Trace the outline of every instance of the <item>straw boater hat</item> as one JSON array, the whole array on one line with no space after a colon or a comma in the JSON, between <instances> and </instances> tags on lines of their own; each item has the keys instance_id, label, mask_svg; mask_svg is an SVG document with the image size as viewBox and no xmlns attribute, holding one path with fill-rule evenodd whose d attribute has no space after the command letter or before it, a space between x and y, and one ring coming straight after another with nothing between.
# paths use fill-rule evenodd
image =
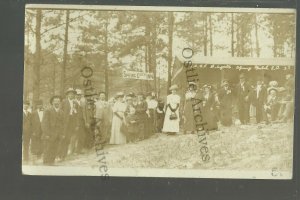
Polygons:
<instances>
[{"instance_id":1,"label":"straw boater hat","mask_svg":"<svg viewBox=\"0 0 300 200\"><path fill-rule=\"evenodd\" d=\"M211 86L207 84L206 84L202 87L203 89L206 88L211 89Z\"/></svg>"},{"instance_id":2,"label":"straw boater hat","mask_svg":"<svg viewBox=\"0 0 300 200\"><path fill-rule=\"evenodd\" d=\"M76 93L76 91L72 88L68 88L66 92L66 94L71 93L77 94Z\"/></svg>"},{"instance_id":3,"label":"straw boater hat","mask_svg":"<svg viewBox=\"0 0 300 200\"><path fill-rule=\"evenodd\" d=\"M274 87L271 87L267 89L269 94L270 94L271 91L275 91L277 94L278 90L278 89Z\"/></svg>"},{"instance_id":4,"label":"straw boater hat","mask_svg":"<svg viewBox=\"0 0 300 200\"><path fill-rule=\"evenodd\" d=\"M191 86L191 85L196 86L196 83L194 82L189 82L188 85Z\"/></svg>"},{"instance_id":5,"label":"straw boater hat","mask_svg":"<svg viewBox=\"0 0 300 200\"><path fill-rule=\"evenodd\" d=\"M173 85L168 89L171 90L177 90L178 88L179 87L175 84Z\"/></svg>"}]
</instances>

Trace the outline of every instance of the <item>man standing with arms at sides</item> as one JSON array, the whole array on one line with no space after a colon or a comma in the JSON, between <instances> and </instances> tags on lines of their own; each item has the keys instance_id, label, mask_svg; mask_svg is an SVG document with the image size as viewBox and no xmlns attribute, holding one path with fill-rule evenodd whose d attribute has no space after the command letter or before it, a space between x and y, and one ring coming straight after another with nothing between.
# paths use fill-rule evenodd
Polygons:
<instances>
[{"instance_id":1,"label":"man standing with arms at sides","mask_svg":"<svg viewBox=\"0 0 300 200\"><path fill-rule=\"evenodd\" d=\"M53 96L50 100L51 106L52 107L45 111L42 122L43 137L42 137L44 141L43 164L46 165L53 165L57 156L57 152L61 139L62 141L63 121L63 114L60 108L61 100L62 99L58 96Z\"/></svg>"},{"instance_id":2,"label":"man standing with arms at sides","mask_svg":"<svg viewBox=\"0 0 300 200\"><path fill-rule=\"evenodd\" d=\"M266 104L267 98L267 90L265 86L263 85L263 81L258 79L257 84L253 92L253 101L254 105L256 108L256 121L257 123L261 123L264 120L266 120L266 114L264 110L264 105Z\"/></svg>"},{"instance_id":3,"label":"man standing with arms at sides","mask_svg":"<svg viewBox=\"0 0 300 200\"><path fill-rule=\"evenodd\" d=\"M96 101L95 106L95 115L96 125L95 130L96 134L100 134L101 142L103 143L107 142L109 138L108 139L109 121L110 121L108 117L109 117L108 112L108 104L105 100L106 97L104 92L100 92L99 95L99 100Z\"/></svg>"},{"instance_id":4,"label":"man standing with arms at sides","mask_svg":"<svg viewBox=\"0 0 300 200\"><path fill-rule=\"evenodd\" d=\"M30 104L29 101L24 101L23 106L23 142L23 160L25 163L28 162L29 158L29 151L31 136L32 132L31 117L31 113L28 111L29 109Z\"/></svg>"},{"instance_id":5,"label":"man standing with arms at sides","mask_svg":"<svg viewBox=\"0 0 300 200\"><path fill-rule=\"evenodd\" d=\"M239 116L239 119L242 124L246 124L249 123L250 119L250 112L249 114L250 108L250 101L249 97L250 95L251 89L250 85L246 82L245 76L244 74L240 74L239 78L240 80L237 86L237 104Z\"/></svg>"},{"instance_id":6,"label":"man standing with arms at sides","mask_svg":"<svg viewBox=\"0 0 300 200\"><path fill-rule=\"evenodd\" d=\"M74 100L76 92L73 88L69 88L66 92L66 94L67 98L63 101L61 106L63 114L63 138L60 145L59 150L59 156L61 161L64 161L66 156L68 155L68 152L71 139L75 136L75 132L77 128L78 130L77 123L77 105L75 101Z\"/></svg>"},{"instance_id":7,"label":"man standing with arms at sides","mask_svg":"<svg viewBox=\"0 0 300 200\"><path fill-rule=\"evenodd\" d=\"M36 109L32 114L32 128L31 147L31 152L33 156L34 156L33 161L34 162L39 159L40 159L43 151L42 136L43 132L42 131L42 123L44 115L44 111L43 104L42 100L38 100L36 103Z\"/></svg>"},{"instance_id":8,"label":"man standing with arms at sides","mask_svg":"<svg viewBox=\"0 0 300 200\"><path fill-rule=\"evenodd\" d=\"M86 134L85 129L85 123L84 119L83 112L85 105L85 100L83 96L83 92L79 89L76 89L76 97L74 101L75 101L77 109L77 118L75 126L77 127L76 131L75 136L73 139L73 145L72 145L74 149L73 150L74 152L79 154L81 153L84 146L85 138Z\"/></svg>"}]
</instances>

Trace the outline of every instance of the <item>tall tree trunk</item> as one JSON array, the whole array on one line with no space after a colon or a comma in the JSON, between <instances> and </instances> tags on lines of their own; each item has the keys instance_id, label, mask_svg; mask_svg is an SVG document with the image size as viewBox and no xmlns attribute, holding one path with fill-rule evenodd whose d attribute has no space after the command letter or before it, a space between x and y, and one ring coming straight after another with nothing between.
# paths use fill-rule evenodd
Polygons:
<instances>
[{"instance_id":1,"label":"tall tree trunk","mask_svg":"<svg viewBox=\"0 0 300 200\"><path fill-rule=\"evenodd\" d=\"M157 18L155 14L154 14L152 19L151 28L151 42L150 44L151 48L151 52L150 71L151 72L154 74L154 90L156 94L157 92L156 75L156 42L157 36L156 27L157 23L156 25Z\"/></svg>"},{"instance_id":2,"label":"tall tree trunk","mask_svg":"<svg viewBox=\"0 0 300 200\"><path fill-rule=\"evenodd\" d=\"M212 26L212 16L211 15L213 14L209 13L209 28L210 42L210 56L213 56L213 41Z\"/></svg>"},{"instance_id":3,"label":"tall tree trunk","mask_svg":"<svg viewBox=\"0 0 300 200\"><path fill-rule=\"evenodd\" d=\"M36 42L35 51L35 58L33 68L33 106L35 109L35 104L40 97L40 74L41 56L41 28L42 14L42 10L38 9L36 15L36 23L35 38Z\"/></svg>"},{"instance_id":4,"label":"tall tree trunk","mask_svg":"<svg viewBox=\"0 0 300 200\"><path fill-rule=\"evenodd\" d=\"M235 56L234 43L234 15L235 14L231 13L231 56L234 57Z\"/></svg>"},{"instance_id":5,"label":"tall tree trunk","mask_svg":"<svg viewBox=\"0 0 300 200\"><path fill-rule=\"evenodd\" d=\"M255 25L255 35L256 49L256 56L259 57L260 57L260 49L258 35L258 28L257 15L255 14L254 18L255 16L255 23L254 21Z\"/></svg>"},{"instance_id":6,"label":"tall tree trunk","mask_svg":"<svg viewBox=\"0 0 300 200\"><path fill-rule=\"evenodd\" d=\"M151 54L152 51L151 46L151 22L148 18L146 25L145 23L145 30L146 46L146 58L145 62L146 61L145 65L146 69L146 72L150 72L151 68L152 55ZM144 80L146 81L142 81L144 82L146 91L150 90L149 89L149 82L148 80Z\"/></svg>"},{"instance_id":7,"label":"tall tree trunk","mask_svg":"<svg viewBox=\"0 0 300 200\"><path fill-rule=\"evenodd\" d=\"M171 86L171 82L172 74L171 76L172 61L173 57L172 53L173 45L173 33L174 19L173 12L168 12L168 79L167 94L171 93L170 92L169 89Z\"/></svg>"},{"instance_id":8,"label":"tall tree trunk","mask_svg":"<svg viewBox=\"0 0 300 200\"><path fill-rule=\"evenodd\" d=\"M108 45L108 19L106 19L105 28L105 35L104 37L105 41L104 46L105 56L104 63L105 67L104 65L105 74L104 72L105 78L105 88L106 100L108 100L109 92L109 82L108 67L109 69L108 62L108 54L109 50Z\"/></svg>"},{"instance_id":9,"label":"tall tree trunk","mask_svg":"<svg viewBox=\"0 0 300 200\"><path fill-rule=\"evenodd\" d=\"M61 74L60 95L61 93L62 97L65 91L65 87L66 69L68 53L68 41L69 23L69 19L70 11L68 10L66 10L66 23L64 37L64 43L63 54L63 58Z\"/></svg>"},{"instance_id":10,"label":"tall tree trunk","mask_svg":"<svg viewBox=\"0 0 300 200\"><path fill-rule=\"evenodd\" d=\"M207 33L207 13L204 13L203 20L203 29L204 35L203 46L204 56L207 56L207 40L208 40L207 36L208 38Z\"/></svg>"}]
</instances>

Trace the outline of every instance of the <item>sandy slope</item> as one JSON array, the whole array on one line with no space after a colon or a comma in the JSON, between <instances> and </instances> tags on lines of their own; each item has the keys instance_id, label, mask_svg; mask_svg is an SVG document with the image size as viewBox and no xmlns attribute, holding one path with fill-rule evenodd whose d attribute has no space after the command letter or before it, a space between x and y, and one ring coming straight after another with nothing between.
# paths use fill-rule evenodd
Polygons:
<instances>
[{"instance_id":1,"label":"sandy slope","mask_svg":"<svg viewBox=\"0 0 300 200\"><path fill-rule=\"evenodd\" d=\"M292 124L274 124L270 125L247 125L227 128L221 127L221 131L211 131L207 137L210 158L210 162L204 163L201 159L200 151L201 145L196 134L190 134L186 135L180 134L176 136L168 136L164 134L157 134L149 139L133 144L107 146L104 150L106 152L105 159L109 167L114 168L120 167L121 168L178 168L209 169L262 170L269 170L275 167L280 170L289 170L292 166L292 159L293 129ZM71 166L98 166L97 160L101 157L97 157L95 150L88 153L71 157L66 161L57 165Z\"/></svg>"}]
</instances>

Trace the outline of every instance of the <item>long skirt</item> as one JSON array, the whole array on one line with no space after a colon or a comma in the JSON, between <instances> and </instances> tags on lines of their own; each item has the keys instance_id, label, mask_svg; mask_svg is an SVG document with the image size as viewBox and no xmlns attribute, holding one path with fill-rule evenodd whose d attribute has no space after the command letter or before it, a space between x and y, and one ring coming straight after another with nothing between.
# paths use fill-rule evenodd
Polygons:
<instances>
[{"instance_id":1,"label":"long skirt","mask_svg":"<svg viewBox=\"0 0 300 200\"><path fill-rule=\"evenodd\" d=\"M186 101L186 103L184 109L184 115L185 119L184 124L184 131L196 131L196 125L193 112L192 101Z\"/></svg>"},{"instance_id":2,"label":"long skirt","mask_svg":"<svg viewBox=\"0 0 300 200\"><path fill-rule=\"evenodd\" d=\"M179 115L179 110L178 108L175 112L177 116L177 119L172 119L171 121L170 116L172 114L171 110L168 108L167 108L164 120L163 129L162 131L164 132L168 132L175 133L179 132L179 124L180 120Z\"/></svg>"},{"instance_id":3,"label":"long skirt","mask_svg":"<svg viewBox=\"0 0 300 200\"><path fill-rule=\"evenodd\" d=\"M126 142L126 138L125 134L121 132L121 127L123 122L119 117L115 116L114 115L112 121L112 125L110 141L109 143L112 144L125 144Z\"/></svg>"}]
</instances>

